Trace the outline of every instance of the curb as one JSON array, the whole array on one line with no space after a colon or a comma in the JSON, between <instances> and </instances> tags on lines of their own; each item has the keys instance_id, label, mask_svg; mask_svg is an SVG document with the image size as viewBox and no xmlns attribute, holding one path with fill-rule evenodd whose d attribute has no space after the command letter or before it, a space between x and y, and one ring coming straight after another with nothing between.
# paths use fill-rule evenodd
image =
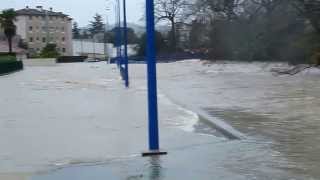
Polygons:
<instances>
[{"instance_id":1,"label":"curb","mask_svg":"<svg viewBox=\"0 0 320 180\"><path fill-rule=\"evenodd\" d=\"M202 122L218 131L226 137L231 140L241 140L246 139L245 135L239 131L234 128L230 125L222 120L221 120L210 115L202 110L201 113L198 113L199 119Z\"/></svg>"},{"instance_id":2,"label":"curb","mask_svg":"<svg viewBox=\"0 0 320 180\"><path fill-rule=\"evenodd\" d=\"M209 114L204 110L200 109L202 108L197 108L189 105L189 106L179 102L175 100L168 95L164 93L163 93L167 98L175 104L193 112L197 114L200 121L204 123L210 127L215 129L222 134L222 135L231 140L241 140L246 139L246 136L242 133L224 121L213 116Z\"/></svg>"}]
</instances>

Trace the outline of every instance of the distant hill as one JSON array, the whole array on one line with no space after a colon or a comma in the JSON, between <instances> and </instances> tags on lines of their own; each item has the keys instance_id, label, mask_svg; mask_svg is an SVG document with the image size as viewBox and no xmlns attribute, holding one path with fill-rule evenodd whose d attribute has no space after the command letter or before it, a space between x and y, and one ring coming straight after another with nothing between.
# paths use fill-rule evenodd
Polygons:
<instances>
[{"instance_id":1,"label":"distant hill","mask_svg":"<svg viewBox=\"0 0 320 180\"><path fill-rule=\"evenodd\" d=\"M144 26L133 23L128 23L128 27L132 28L138 36L141 36L145 31L145 27Z\"/></svg>"},{"instance_id":2,"label":"distant hill","mask_svg":"<svg viewBox=\"0 0 320 180\"><path fill-rule=\"evenodd\" d=\"M145 26L132 23L128 23L128 27L130 27L134 29L135 33L137 33L138 36L142 35L146 30L146 27ZM167 25L156 25L156 30L162 33L168 33L170 31L171 27Z\"/></svg>"}]
</instances>

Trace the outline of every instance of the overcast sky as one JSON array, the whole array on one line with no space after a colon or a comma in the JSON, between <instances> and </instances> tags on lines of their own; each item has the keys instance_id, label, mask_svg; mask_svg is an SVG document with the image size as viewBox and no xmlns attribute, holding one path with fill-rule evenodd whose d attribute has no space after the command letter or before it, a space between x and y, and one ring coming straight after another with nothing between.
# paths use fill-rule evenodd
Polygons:
<instances>
[{"instance_id":1,"label":"overcast sky","mask_svg":"<svg viewBox=\"0 0 320 180\"><path fill-rule=\"evenodd\" d=\"M1 1L0 5L0 9L4 9L11 8L19 9L23 8L28 5L28 6L33 7L40 5L47 9L50 7L52 7L54 11L60 11L65 13L69 15L82 26L87 26L88 22L92 20L95 13L99 13L105 17L107 14L106 8L108 4L110 9L108 18L110 23L114 23L114 17L113 6L115 0L108 0L109 2L107 4L107 0L0 0ZM139 24L144 24L140 19L144 12L144 8L143 10L145 0L127 0L127 13L128 17L127 18L128 22L131 22Z\"/></svg>"}]
</instances>

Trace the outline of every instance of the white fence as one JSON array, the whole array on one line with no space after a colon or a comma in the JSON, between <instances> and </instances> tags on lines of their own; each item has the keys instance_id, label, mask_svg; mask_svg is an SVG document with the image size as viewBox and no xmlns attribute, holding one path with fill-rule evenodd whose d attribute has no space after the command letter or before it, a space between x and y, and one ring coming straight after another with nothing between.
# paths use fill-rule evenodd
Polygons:
<instances>
[{"instance_id":1,"label":"white fence","mask_svg":"<svg viewBox=\"0 0 320 180\"><path fill-rule=\"evenodd\" d=\"M106 44L102 43L93 42L93 40L73 40L73 55L76 56L84 54L92 54L105 55L105 45ZM106 55L110 57L115 57L116 55L116 48L111 43L107 43L106 48ZM128 45L128 55L134 55L136 52L134 47L137 45Z\"/></svg>"}]
</instances>

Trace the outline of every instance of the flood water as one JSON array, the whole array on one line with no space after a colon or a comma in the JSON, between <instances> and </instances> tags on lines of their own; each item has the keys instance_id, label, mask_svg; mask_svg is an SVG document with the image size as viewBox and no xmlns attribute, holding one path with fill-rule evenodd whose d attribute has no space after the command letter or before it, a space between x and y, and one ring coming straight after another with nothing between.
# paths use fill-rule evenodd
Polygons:
<instances>
[{"instance_id":1,"label":"flood water","mask_svg":"<svg viewBox=\"0 0 320 180\"><path fill-rule=\"evenodd\" d=\"M271 68L279 66L285 66L284 64L252 63L237 63L225 62L208 65L203 65L198 62L185 62L170 64L163 64L160 68L159 73L161 78L160 83L161 90L165 91L172 98L181 104L186 104L192 109L199 107L214 117L219 118L228 123L245 134L247 139L254 139L260 142L271 142L271 148L280 153L274 156L283 156L288 160L289 164L283 165L279 164L275 166L280 169L286 169L293 172L310 175L316 179L320 178L320 86L320 70L316 69L310 70L294 76L287 75L283 76L276 76L269 72Z\"/></svg>"},{"instance_id":2,"label":"flood water","mask_svg":"<svg viewBox=\"0 0 320 180\"><path fill-rule=\"evenodd\" d=\"M318 70L312 70L293 76L274 76L269 69L285 64L249 63L239 63L223 62L207 65L197 60L158 64L160 137L161 145L169 151L168 156L158 159L140 159L139 153L147 148L146 97L145 64L130 64L130 74L131 86L128 90L124 88L115 65L107 65L103 63L83 63L48 66L27 67L24 71L0 78L2 96L0 100L1 111L0 118L0 179L47 180L94 179L162 179L228 179L232 180L259 179L319 179L320 155L320 108L320 82ZM245 136L240 140L231 140L198 118L203 113L208 113L210 118L226 122ZM39 174L32 178L31 174Z\"/></svg>"}]
</instances>

